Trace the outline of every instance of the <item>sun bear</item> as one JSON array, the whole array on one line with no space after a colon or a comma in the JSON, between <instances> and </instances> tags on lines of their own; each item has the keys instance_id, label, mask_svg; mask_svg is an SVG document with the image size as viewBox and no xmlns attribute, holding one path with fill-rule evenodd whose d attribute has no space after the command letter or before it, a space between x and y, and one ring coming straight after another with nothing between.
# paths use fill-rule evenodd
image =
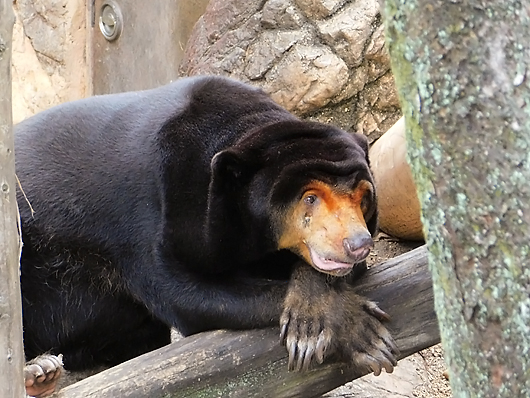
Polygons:
<instances>
[{"instance_id":1,"label":"sun bear","mask_svg":"<svg viewBox=\"0 0 530 398\"><path fill-rule=\"evenodd\" d=\"M245 329L280 325L282 341L287 345L290 369L303 369L332 355L378 373L384 368L392 372L397 350L387 329L380 323L387 315L371 302L355 294L344 276L362 267L370 250L377 220L376 196L368 161L367 139L328 125L301 120L272 101L262 90L230 79L210 76L179 79L169 85L150 90L99 96L63 104L29 118L15 127L16 168L21 188L18 195L24 245L21 260L25 352L29 359L46 352L63 355L65 368L75 370L102 364L114 365L169 343L171 326L185 335L218 328Z\"/></svg>"}]
</instances>

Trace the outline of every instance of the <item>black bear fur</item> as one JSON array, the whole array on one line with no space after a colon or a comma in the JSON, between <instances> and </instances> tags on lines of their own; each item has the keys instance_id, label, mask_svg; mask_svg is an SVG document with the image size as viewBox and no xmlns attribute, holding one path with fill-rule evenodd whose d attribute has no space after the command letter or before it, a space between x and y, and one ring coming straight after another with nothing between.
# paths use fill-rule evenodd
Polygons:
<instances>
[{"instance_id":1,"label":"black bear fur","mask_svg":"<svg viewBox=\"0 0 530 398\"><path fill-rule=\"evenodd\" d=\"M297 254L278 248L278 226L292 202L298 200L306 184L315 179L333 187L346 186L353 189L360 180L372 182L365 138L327 125L302 121L280 107L259 89L221 77L184 78L166 86L146 91L97 96L60 105L31 117L15 127L16 168L21 187L17 197L21 218L24 245L21 260L25 352L29 359L45 352L63 354L66 369L82 369L102 364L113 365L169 343L171 325L186 335L217 328L244 329L278 325L288 306L286 300L296 266L319 286L331 286L332 291L335 278L313 270ZM375 317L382 314L354 296L353 305L365 310L380 332L366 338L392 347L391 339ZM370 194L366 221L367 228L373 233L376 226L376 206L374 193ZM317 296L314 306L338 318L341 312L323 307ZM290 293L296 296L299 290L311 297L302 281ZM295 320L283 322L283 336Z\"/></svg>"}]
</instances>

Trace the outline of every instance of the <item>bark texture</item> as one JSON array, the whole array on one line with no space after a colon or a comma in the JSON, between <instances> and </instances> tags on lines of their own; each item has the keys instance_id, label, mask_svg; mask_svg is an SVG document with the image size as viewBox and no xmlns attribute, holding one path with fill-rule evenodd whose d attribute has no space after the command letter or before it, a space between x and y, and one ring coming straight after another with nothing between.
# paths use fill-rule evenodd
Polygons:
<instances>
[{"instance_id":1,"label":"bark texture","mask_svg":"<svg viewBox=\"0 0 530 398\"><path fill-rule=\"evenodd\" d=\"M434 288L435 301L454 397L523 397L530 393L530 247L528 240L530 233L530 85L528 77L530 62L530 27L528 3L514 0L490 1L387 0L385 7L385 26L393 68L407 124L408 153L421 202Z\"/></svg>"},{"instance_id":2,"label":"bark texture","mask_svg":"<svg viewBox=\"0 0 530 398\"><path fill-rule=\"evenodd\" d=\"M11 55L14 18L11 0L0 0L0 397L25 397L23 378L22 316L19 277L19 265L20 241L17 226L17 208L15 194L16 190L14 152L14 143L12 131L11 88Z\"/></svg>"}]
</instances>

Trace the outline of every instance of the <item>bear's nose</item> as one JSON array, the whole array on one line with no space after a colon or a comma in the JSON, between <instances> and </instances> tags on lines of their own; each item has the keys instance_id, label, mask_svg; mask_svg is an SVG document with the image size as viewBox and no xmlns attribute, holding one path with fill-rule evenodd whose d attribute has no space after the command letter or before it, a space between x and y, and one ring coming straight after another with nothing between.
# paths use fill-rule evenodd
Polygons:
<instances>
[{"instance_id":1,"label":"bear's nose","mask_svg":"<svg viewBox=\"0 0 530 398\"><path fill-rule=\"evenodd\" d=\"M360 233L348 238L343 239L343 245L349 258L355 263L363 261L368 255L370 251L373 247L374 243L370 234L366 233Z\"/></svg>"}]
</instances>

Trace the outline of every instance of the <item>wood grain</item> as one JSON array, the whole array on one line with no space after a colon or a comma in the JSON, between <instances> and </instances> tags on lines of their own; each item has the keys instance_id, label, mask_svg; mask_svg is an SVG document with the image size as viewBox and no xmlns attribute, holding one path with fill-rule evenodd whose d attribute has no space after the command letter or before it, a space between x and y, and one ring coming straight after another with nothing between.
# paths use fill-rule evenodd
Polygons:
<instances>
[{"instance_id":1,"label":"wood grain","mask_svg":"<svg viewBox=\"0 0 530 398\"><path fill-rule=\"evenodd\" d=\"M20 238L17 225L18 215L16 199L16 189L13 129L12 131L11 72L12 33L14 23L13 2L9 0L0 0L0 337L0 397L25 397L25 392L22 373L24 357L22 338L22 317L21 296L19 276Z\"/></svg>"},{"instance_id":2,"label":"wood grain","mask_svg":"<svg viewBox=\"0 0 530 398\"><path fill-rule=\"evenodd\" d=\"M59 398L88 397L242 397L316 397L364 374L341 364L327 364L305 373L287 372L287 352L279 343L279 328L261 330L239 331L216 331L197 334L136 358L65 388L58 393ZM439 342L439 334L434 310L430 275L427 268L427 251L423 246L410 252L373 267L358 281L358 291L376 301L393 319L388 325L400 349L402 358Z\"/></svg>"}]
</instances>

